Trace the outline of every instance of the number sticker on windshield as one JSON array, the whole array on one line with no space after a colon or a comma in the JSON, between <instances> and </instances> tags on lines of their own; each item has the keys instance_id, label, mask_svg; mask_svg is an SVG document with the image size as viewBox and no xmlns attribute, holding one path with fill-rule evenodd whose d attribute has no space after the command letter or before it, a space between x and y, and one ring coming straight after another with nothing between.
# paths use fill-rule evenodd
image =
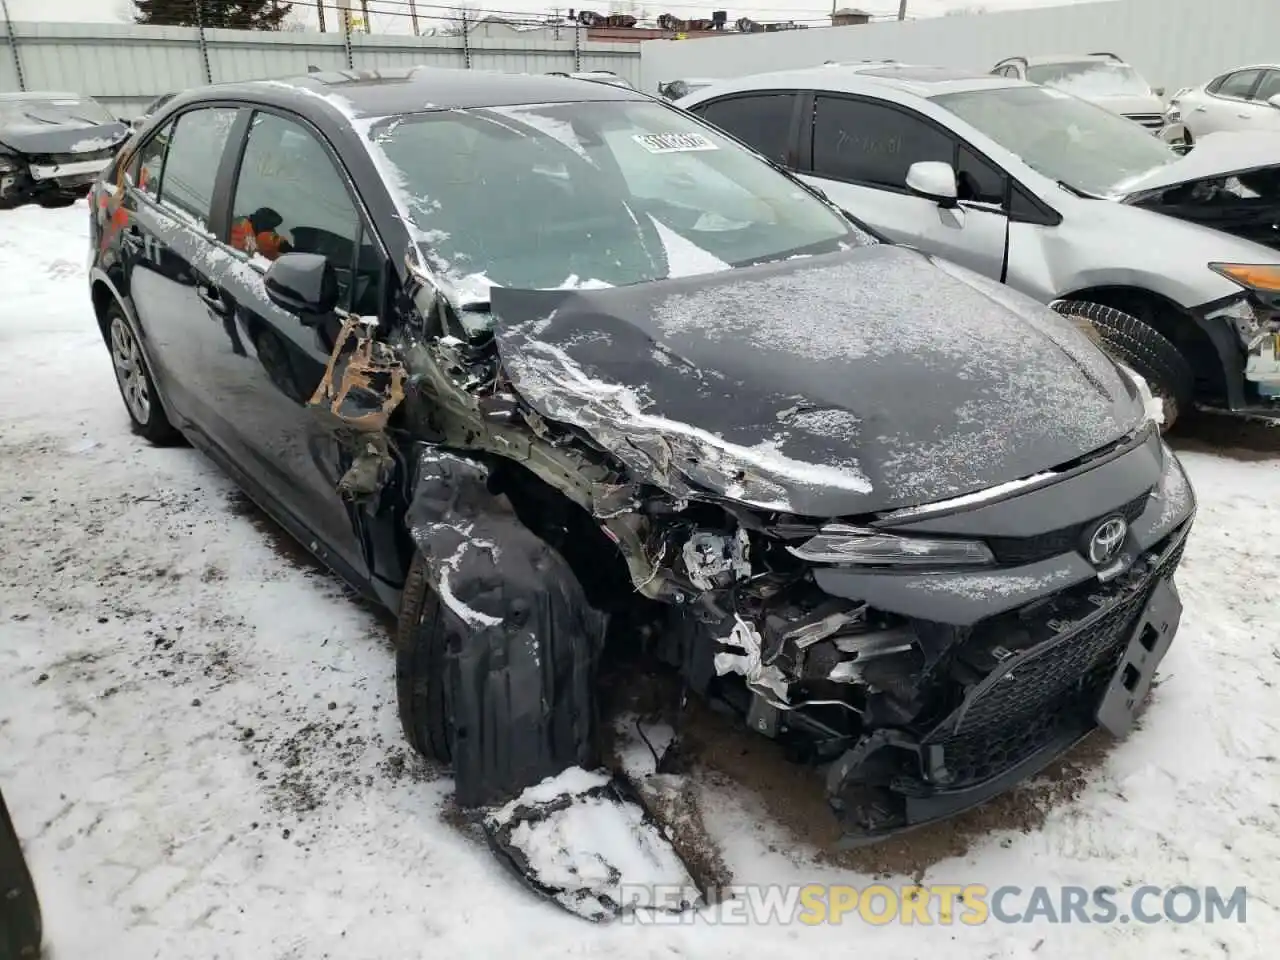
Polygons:
<instances>
[{"instance_id":1,"label":"number sticker on windshield","mask_svg":"<svg viewBox=\"0 0 1280 960\"><path fill-rule=\"evenodd\" d=\"M632 139L649 152L656 154L718 150L718 146L701 134L693 133L668 133L659 134L634 135Z\"/></svg>"}]
</instances>

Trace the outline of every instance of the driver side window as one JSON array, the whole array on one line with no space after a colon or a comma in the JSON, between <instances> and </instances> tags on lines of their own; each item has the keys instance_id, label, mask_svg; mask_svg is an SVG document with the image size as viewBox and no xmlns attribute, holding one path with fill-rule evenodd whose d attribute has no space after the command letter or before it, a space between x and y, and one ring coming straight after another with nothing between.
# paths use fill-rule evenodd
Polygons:
<instances>
[{"instance_id":1,"label":"driver side window","mask_svg":"<svg viewBox=\"0 0 1280 960\"><path fill-rule=\"evenodd\" d=\"M271 262L288 251L323 254L335 271L339 285L339 305L369 315L377 312L377 287L381 272L381 261L343 179L330 155L310 131L293 121L272 114L257 113L250 128L235 187L229 243L232 247L251 257L262 257Z\"/></svg>"}]
</instances>

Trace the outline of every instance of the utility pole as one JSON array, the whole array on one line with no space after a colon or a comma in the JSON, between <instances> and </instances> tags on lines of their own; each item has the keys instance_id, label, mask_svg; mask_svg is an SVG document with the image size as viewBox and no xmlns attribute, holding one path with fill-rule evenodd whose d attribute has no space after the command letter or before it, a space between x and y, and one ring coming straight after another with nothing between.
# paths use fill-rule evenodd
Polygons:
<instances>
[{"instance_id":1,"label":"utility pole","mask_svg":"<svg viewBox=\"0 0 1280 960\"><path fill-rule=\"evenodd\" d=\"M908 0L900 0L897 19L901 21L905 20L908 4Z\"/></svg>"},{"instance_id":2,"label":"utility pole","mask_svg":"<svg viewBox=\"0 0 1280 960\"><path fill-rule=\"evenodd\" d=\"M318 18L319 30L322 33L326 32L324 0L316 0Z\"/></svg>"},{"instance_id":3,"label":"utility pole","mask_svg":"<svg viewBox=\"0 0 1280 960\"><path fill-rule=\"evenodd\" d=\"M368 0L361 0L361 4L365 30L366 34L371 33L371 23L368 2Z\"/></svg>"},{"instance_id":4,"label":"utility pole","mask_svg":"<svg viewBox=\"0 0 1280 960\"><path fill-rule=\"evenodd\" d=\"M0 15L3 15L8 43L10 47L18 85L20 91L26 91L25 77L19 53L17 37L14 32L13 22L9 14L6 0L0 0Z\"/></svg>"},{"instance_id":5,"label":"utility pole","mask_svg":"<svg viewBox=\"0 0 1280 960\"><path fill-rule=\"evenodd\" d=\"M415 0L409 0L409 7L413 32L415 37L420 35L419 23Z\"/></svg>"},{"instance_id":6,"label":"utility pole","mask_svg":"<svg viewBox=\"0 0 1280 960\"><path fill-rule=\"evenodd\" d=\"M560 39L560 8L558 7L553 8L553 37L556 41Z\"/></svg>"}]
</instances>

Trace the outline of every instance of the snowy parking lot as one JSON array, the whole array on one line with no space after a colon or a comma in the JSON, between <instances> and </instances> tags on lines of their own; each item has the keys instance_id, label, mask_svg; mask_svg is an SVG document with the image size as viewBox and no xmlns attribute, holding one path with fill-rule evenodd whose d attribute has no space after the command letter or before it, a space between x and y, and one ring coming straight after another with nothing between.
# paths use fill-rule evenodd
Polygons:
<instances>
[{"instance_id":1,"label":"snowy parking lot","mask_svg":"<svg viewBox=\"0 0 1280 960\"><path fill-rule=\"evenodd\" d=\"M672 926L590 925L535 897L506 874L450 807L451 780L407 752L396 717L392 656L385 622L288 547L209 462L191 449L154 450L131 434L89 301L86 279L88 215L83 202L64 210L23 209L0 214L0 786L24 840L43 904L50 958L300 960L435 957L883 957L887 958L1256 957L1280 930L1274 877L1280 857L1280 648L1278 462L1197 451L1182 454L1200 498L1199 516L1179 576L1185 618L1139 729L1123 744L1093 743L1071 782L1030 786L1017 816L979 814L897 841L898 861L825 857L764 792L719 775L692 773L708 834L736 884L981 884L1248 888L1247 922L1012 924L870 924L852 914L841 924L745 924L727 912Z\"/></svg>"}]
</instances>

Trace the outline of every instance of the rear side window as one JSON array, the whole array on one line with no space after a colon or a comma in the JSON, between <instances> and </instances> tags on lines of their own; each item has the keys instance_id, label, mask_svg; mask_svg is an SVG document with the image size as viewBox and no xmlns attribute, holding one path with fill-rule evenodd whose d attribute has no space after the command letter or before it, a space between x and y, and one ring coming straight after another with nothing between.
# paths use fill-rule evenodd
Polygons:
<instances>
[{"instance_id":1,"label":"rear side window","mask_svg":"<svg viewBox=\"0 0 1280 960\"><path fill-rule=\"evenodd\" d=\"M773 161L785 166L795 166L794 158L790 156L792 118L795 96L791 94L769 94L754 96L741 96L717 101L696 110L704 119L726 131Z\"/></svg>"},{"instance_id":2,"label":"rear side window","mask_svg":"<svg viewBox=\"0 0 1280 960\"><path fill-rule=\"evenodd\" d=\"M882 105L856 100L820 96L817 100L813 138L813 162L815 175L897 189L905 189L906 172L912 163L923 161L941 161L950 165L954 163L954 142L950 137L911 114Z\"/></svg>"},{"instance_id":3,"label":"rear side window","mask_svg":"<svg viewBox=\"0 0 1280 960\"><path fill-rule=\"evenodd\" d=\"M382 262L370 240L357 262L357 251L361 244L361 220L343 178L326 150L310 131L295 122L272 114L258 113L252 123L242 159L232 207L231 245L242 252L272 260L287 252L317 253L326 256L339 279L340 303L348 304L347 293L353 290L356 308L376 315L376 288Z\"/></svg>"},{"instance_id":4,"label":"rear side window","mask_svg":"<svg viewBox=\"0 0 1280 960\"><path fill-rule=\"evenodd\" d=\"M1259 76L1260 70L1246 70L1236 72L1226 77L1218 88L1214 92L1226 97L1247 98Z\"/></svg>"},{"instance_id":5,"label":"rear side window","mask_svg":"<svg viewBox=\"0 0 1280 960\"><path fill-rule=\"evenodd\" d=\"M216 176L223 152L238 111L233 108L210 108L195 110L182 114L176 121L164 161L160 189L160 203L187 214L202 224L208 223Z\"/></svg>"}]
</instances>

